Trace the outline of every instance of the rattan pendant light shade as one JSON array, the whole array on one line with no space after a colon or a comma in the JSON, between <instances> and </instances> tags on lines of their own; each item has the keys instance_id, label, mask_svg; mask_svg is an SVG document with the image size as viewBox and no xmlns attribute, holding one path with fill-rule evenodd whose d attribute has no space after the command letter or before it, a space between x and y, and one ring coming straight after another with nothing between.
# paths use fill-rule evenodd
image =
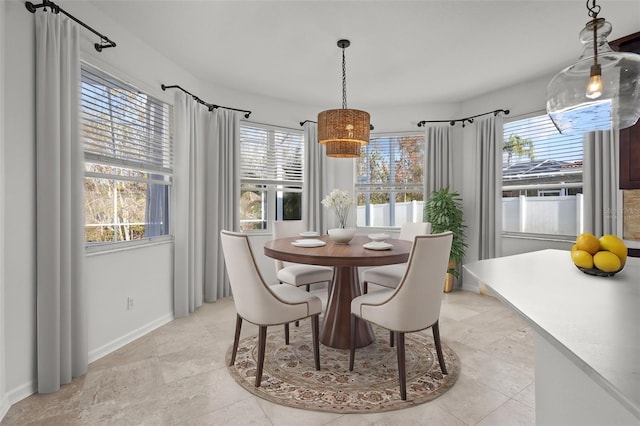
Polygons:
<instances>
[{"instance_id":1,"label":"rattan pendant light shade","mask_svg":"<svg viewBox=\"0 0 640 426\"><path fill-rule=\"evenodd\" d=\"M330 157L341 158L352 158L360 156L360 147L367 144L369 140L370 128L370 114L364 111L351 109L335 109L324 111L318 114L318 139L320 144L325 144L326 148L326 155Z\"/></svg>"},{"instance_id":2,"label":"rattan pendant light shade","mask_svg":"<svg viewBox=\"0 0 640 426\"><path fill-rule=\"evenodd\" d=\"M346 95L346 70L344 49L350 45L349 40L338 40L338 47L342 48L343 98L343 105L342 109L334 109L322 111L318 115L318 143L326 145L326 155L330 157L339 158L355 158L360 156L360 146L369 144L370 126L370 114L364 111L347 108Z\"/></svg>"}]
</instances>

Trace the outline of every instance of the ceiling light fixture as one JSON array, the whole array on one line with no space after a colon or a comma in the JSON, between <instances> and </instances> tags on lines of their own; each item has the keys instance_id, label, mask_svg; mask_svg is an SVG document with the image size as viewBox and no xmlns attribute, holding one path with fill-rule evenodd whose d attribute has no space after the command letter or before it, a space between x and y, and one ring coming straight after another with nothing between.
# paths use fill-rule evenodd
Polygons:
<instances>
[{"instance_id":1,"label":"ceiling light fixture","mask_svg":"<svg viewBox=\"0 0 640 426\"><path fill-rule=\"evenodd\" d=\"M318 114L318 124L317 128L318 134L318 143L326 145L326 155L330 157L341 158L355 158L360 156L360 146L369 144L370 126L370 114L364 111L347 108L346 85L346 72L345 49L350 46L350 41L342 39L337 42L338 47L342 49L342 109L335 109L323 111Z\"/></svg>"},{"instance_id":2,"label":"ceiling light fixture","mask_svg":"<svg viewBox=\"0 0 640 426\"><path fill-rule=\"evenodd\" d=\"M640 116L640 55L627 52L616 52L611 49L606 38L611 33L612 25L603 18L598 18L600 9L595 0L587 0L586 5L591 20L587 22L579 37L584 46L584 50L578 61L560 72L552 79L547 88L547 112L560 132L624 129L635 124Z\"/></svg>"}]
</instances>

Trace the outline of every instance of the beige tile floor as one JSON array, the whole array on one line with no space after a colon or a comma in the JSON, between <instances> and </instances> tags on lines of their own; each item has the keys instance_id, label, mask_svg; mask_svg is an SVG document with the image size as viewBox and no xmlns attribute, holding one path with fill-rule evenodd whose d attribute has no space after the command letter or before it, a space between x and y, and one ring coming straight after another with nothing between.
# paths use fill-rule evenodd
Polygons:
<instances>
[{"instance_id":1,"label":"beige tile floor","mask_svg":"<svg viewBox=\"0 0 640 426\"><path fill-rule=\"evenodd\" d=\"M202 306L191 316L173 321L90 365L88 373L53 394L32 396L12 405L1 425L307 425L355 426L364 425L534 425L534 361L532 332L519 316L492 297L463 291L444 294L440 323L442 339L456 351L461 360L461 375L453 388L435 400L409 409L375 414L352 414L344 415L300 410L277 405L253 396L234 382L224 365L224 356L232 341L235 322L235 310L231 298ZM245 336L256 333L256 327L246 324L243 331ZM317 290L317 294L323 298L327 290Z\"/></svg>"}]
</instances>

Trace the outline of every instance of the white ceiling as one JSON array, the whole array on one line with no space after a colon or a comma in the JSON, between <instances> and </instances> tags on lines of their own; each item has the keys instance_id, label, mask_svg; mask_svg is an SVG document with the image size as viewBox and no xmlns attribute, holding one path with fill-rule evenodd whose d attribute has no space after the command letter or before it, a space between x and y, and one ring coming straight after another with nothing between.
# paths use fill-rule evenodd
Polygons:
<instances>
[{"instance_id":1,"label":"white ceiling","mask_svg":"<svg viewBox=\"0 0 640 426\"><path fill-rule=\"evenodd\" d=\"M261 95L330 108L341 107L341 50L335 45L339 38L351 39L351 46L346 50L348 107L364 109L381 106L463 101L492 91L547 74L551 75L575 61L583 50L577 36L589 18L584 0L420 1L246 1L170 1L164 0L108 1L90 0L104 13L203 81ZM613 32L609 41L640 30L640 0L601 1L601 15L613 24ZM117 35L100 29L117 42Z\"/></svg>"}]
</instances>

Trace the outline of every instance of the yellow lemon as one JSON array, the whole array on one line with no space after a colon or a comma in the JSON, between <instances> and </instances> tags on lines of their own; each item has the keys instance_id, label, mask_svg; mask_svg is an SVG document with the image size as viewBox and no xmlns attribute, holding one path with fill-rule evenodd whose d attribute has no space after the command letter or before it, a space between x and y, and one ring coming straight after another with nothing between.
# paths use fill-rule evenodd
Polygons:
<instances>
[{"instance_id":1,"label":"yellow lemon","mask_svg":"<svg viewBox=\"0 0 640 426\"><path fill-rule=\"evenodd\" d=\"M577 245L575 244L573 244L571 248L571 252L575 251L576 249L577 251Z\"/></svg>"},{"instance_id":2,"label":"yellow lemon","mask_svg":"<svg viewBox=\"0 0 640 426\"><path fill-rule=\"evenodd\" d=\"M622 266L620 258L611 252L607 251L598 251L593 257L593 262L596 268L602 271L607 272L617 272Z\"/></svg>"},{"instance_id":3,"label":"yellow lemon","mask_svg":"<svg viewBox=\"0 0 640 426\"><path fill-rule=\"evenodd\" d=\"M600 243L598 239L594 235L590 233L582 233L577 237L576 242L576 246L578 250L582 250L586 251L590 254L593 255L600 250Z\"/></svg>"},{"instance_id":4,"label":"yellow lemon","mask_svg":"<svg viewBox=\"0 0 640 426\"><path fill-rule=\"evenodd\" d=\"M622 267L625 264L628 252L627 248L622 240L616 236L608 234L609 235L604 235L599 239L600 245L600 249L609 251L616 255L620 259Z\"/></svg>"},{"instance_id":5,"label":"yellow lemon","mask_svg":"<svg viewBox=\"0 0 640 426\"><path fill-rule=\"evenodd\" d=\"M571 253L571 257L573 261L576 266L589 269L593 268L594 264L592 255L586 251L582 250L573 250Z\"/></svg>"}]
</instances>

